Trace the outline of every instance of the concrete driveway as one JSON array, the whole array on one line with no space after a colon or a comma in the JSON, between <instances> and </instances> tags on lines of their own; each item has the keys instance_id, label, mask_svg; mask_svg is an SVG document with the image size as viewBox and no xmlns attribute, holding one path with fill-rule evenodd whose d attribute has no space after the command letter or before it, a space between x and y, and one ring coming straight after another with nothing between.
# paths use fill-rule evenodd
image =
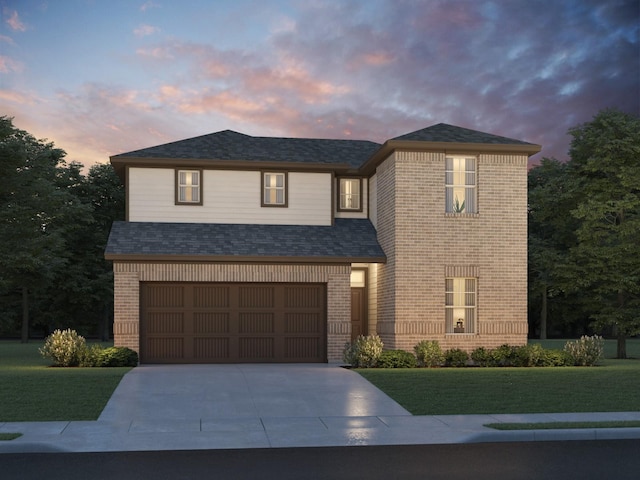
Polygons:
<instances>
[{"instance_id":1,"label":"concrete driveway","mask_svg":"<svg viewBox=\"0 0 640 480\"><path fill-rule=\"evenodd\" d=\"M320 364L236 364L229 365L148 365L135 368L124 377L103 411L99 420L113 422L133 420L148 421L158 424L163 422L208 419L220 419L288 417L313 417L338 416L351 417L411 414L356 373L334 365Z\"/></svg>"}]
</instances>

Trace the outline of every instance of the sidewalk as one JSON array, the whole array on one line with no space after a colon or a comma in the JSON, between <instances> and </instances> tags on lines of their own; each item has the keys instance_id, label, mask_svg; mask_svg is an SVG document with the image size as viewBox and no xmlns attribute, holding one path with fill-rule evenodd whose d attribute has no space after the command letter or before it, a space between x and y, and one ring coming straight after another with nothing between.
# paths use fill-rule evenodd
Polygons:
<instances>
[{"instance_id":1,"label":"sidewalk","mask_svg":"<svg viewBox=\"0 0 640 480\"><path fill-rule=\"evenodd\" d=\"M93 421L0 423L0 433L20 432L24 435L14 440L0 442L0 453L19 452L53 452L57 451L86 452L263 448L342 446L433 444L524 441L622 439L640 438L640 428L503 431L495 430L482 426L487 423L516 422L592 421L617 420L640 420L640 412L615 412L609 413L435 416L421 416L401 415L396 416L306 417L249 417L154 421L135 418L125 422Z\"/></svg>"}]
</instances>

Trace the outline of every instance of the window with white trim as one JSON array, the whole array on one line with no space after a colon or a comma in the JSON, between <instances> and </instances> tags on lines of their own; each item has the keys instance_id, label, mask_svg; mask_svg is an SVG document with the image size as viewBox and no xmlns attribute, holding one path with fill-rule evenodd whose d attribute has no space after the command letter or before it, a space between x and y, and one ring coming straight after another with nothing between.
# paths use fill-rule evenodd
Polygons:
<instances>
[{"instance_id":1,"label":"window with white trim","mask_svg":"<svg viewBox=\"0 0 640 480\"><path fill-rule=\"evenodd\" d=\"M202 203L201 186L201 170L177 170L176 177L176 204L194 204L201 205Z\"/></svg>"},{"instance_id":2,"label":"window with white trim","mask_svg":"<svg viewBox=\"0 0 640 480\"><path fill-rule=\"evenodd\" d=\"M449 334L458 333L476 333L475 329L476 317L476 297L477 299L476 286L477 283L475 278L446 278L445 283L445 333Z\"/></svg>"},{"instance_id":3,"label":"window with white trim","mask_svg":"<svg viewBox=\"0 0 640 480\"><path fill-rule=\"evenodd\" d=\"M340 178L338 183L339 211L362 211L361 196L361 178Z\"/></svg>"},{"instance_id":4,"label":"window with white trim","mask_svg":"<svg viewBox=\"0 0 640 480\"><path fill-rule=\"evenodd\" d=\"M287 176L285 172L263 172L262 177L262 206L272 206L287 207L287 188L286 184L287 180Z\"/></svg>"},{"instance_id":5,"label":"window with white trim","mask_svg":"<svg viewBox=\"0 0 640 480\"><path fill-rule=\"evenodd\" d=\"M477 159L474 157L461 157L454 156L445 158L445 174L446 208L446 213L477 213L476 196L476 177Z\"/></svg>"}]
</instances>

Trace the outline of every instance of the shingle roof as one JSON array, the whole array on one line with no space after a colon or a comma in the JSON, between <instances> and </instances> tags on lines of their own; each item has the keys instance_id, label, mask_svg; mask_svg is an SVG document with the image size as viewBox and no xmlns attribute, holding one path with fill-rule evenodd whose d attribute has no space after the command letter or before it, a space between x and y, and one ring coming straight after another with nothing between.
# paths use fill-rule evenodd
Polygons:
<instances>
[{"instance_id":1,"label":"shingle roof","mask_svg":"<svg viewBox=\"0 0 640 480\"><path fill-rule=\"evenodd\" d=\"M363 140L345 140L271 137L255 137L228 130L210 134L125 153L113 156L112 159L133 158L166 158L208 160L237 160L263 162L295 162L329 164L346 164L354 168L359 167L381 146L377 143Z\"/></svg>"},{"instance_id":2,"label":"shingle roof","mask_svg":"<svg viewBox=\"0 0 640 480\"><path fill-rule=\"evenodd\" d=\"M521 145L532 145L532 144L518 140L464 128L442 123L393 138L392 140L402 140L432 142L450 142L463 143L486 144Z\"/></svg>"},{"instance_id":3,"label":"shingle roof","mask_svg":"<svg viewBox=\"0 0 640 480\"><path fill-rule=\"evenodd\" d=\"M219 257L227 261L254 259L259 262L261 257L291 261L301 258L322 261L358 261L385 262L386 258L376 238L375 230L369 219L345 219L337 218L333 226L225 224L137 222L114 222L104 256L109 259L143 255L162 256Z\"/></svg>"}]
</instances>

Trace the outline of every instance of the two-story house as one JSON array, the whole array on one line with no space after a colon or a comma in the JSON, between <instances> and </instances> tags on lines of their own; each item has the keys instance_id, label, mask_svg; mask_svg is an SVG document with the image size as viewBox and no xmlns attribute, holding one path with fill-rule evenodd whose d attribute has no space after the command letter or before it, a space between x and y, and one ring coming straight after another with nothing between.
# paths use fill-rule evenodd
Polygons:
<instances>
[{"instance_id":1,"label":"two-story house","mask_svg":"<svg viewBox=\"0 0 640 480\"><path fill-rule=\"evenodd\" d=\"M443 348L475 348L525 344L527 336L527 161L541 146L441 123L378 144L370 141L253 137L229 130L112 156L110 161L126 187L127 221L114 223L104 257L113 262L115 307L114 328L115 344L139 351L142 363L282 362L341 362L344 345L359 334L379 334L387 348L411 350L420 339L438 340Z\"/></svg>"}]
</instances>

